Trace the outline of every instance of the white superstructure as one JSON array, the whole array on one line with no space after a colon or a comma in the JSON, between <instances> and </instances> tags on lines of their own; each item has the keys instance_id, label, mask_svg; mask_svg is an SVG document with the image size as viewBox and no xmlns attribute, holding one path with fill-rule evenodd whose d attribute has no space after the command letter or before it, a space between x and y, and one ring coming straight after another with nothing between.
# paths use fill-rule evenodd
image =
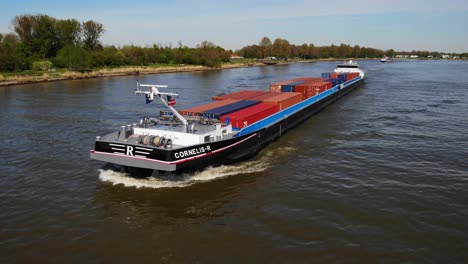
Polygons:
<instances>
[{"instance_id":1,"label":"white superstructure","mask_svg":"<svg viewBox=\"0 0 468 264\"><path fill-rule=\"evenodd\" d=\"M335 73L355 73L355 72L360 74L361 78L364 78L365 74L363 70L360 69L358 64L355 62L351 60L347 61L343 62L345 63L339 64L338 64L336 68L334 70Z\"/></svg>"},{"instance_id":2,"label":"white superstructure","mask_svg":"<svg viewBox=\"0 0 468 264\"><path fill-rule=\"evenodd\" d=\"M172 107L175 105L175 97L179 97L177 93L166 92L162 92L157 88L167 88L167 85L145 84L137 83L137 88L134 94L145 94L148 103L157 98L165 105L179 122L170 121L168 122L162 122L158 121L150 124L145 121L140 121L140 126L132 126L133 134L132 138L137 141L157 141L162 139L166 140L170 140L171 144L178 147L184 147L222 140L232 137L233 133L232 125L219 123L209 124L201 124L197 121L193 120L188 120L180 114L177 110ZM141 90L140 87L148 87L147 90ZM125 131L120 134L124 135ZM167 96L167 100L163 99Z\"/></svg>"}]
</instances>

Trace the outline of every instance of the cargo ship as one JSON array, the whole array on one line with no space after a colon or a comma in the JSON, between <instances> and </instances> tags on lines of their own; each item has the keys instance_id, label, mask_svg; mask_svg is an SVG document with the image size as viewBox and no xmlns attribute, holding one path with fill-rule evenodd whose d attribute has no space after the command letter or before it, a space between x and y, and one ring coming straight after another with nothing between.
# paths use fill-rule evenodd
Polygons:
<instances>
[{"instance_id":1,"label":"cargo ship","mask_svg":"<svg viewBox=\"0 0 468 264\"><path fill-rule=\"evenodd\" d=\"M145 95L147 104L157 99L168 109L159 113L159 117L144 117L138 123L123 125L119 130L104 136L97 136L94 149L90 151L90 158L111 164L135 177L148 177L154 173L196 171L206 167L233 163L253 157L264 147L330 104L336 101L363 83L365 74L354 61L348 61L338 65L333 72L323 73L320 78L305 77L293 79L271 84L269 90L245 90L213 97L210 103L179 110L174 109L178 93L162 91L169 87L164 85L138 84L134 94Z\"/></svg>"}]
</instances>

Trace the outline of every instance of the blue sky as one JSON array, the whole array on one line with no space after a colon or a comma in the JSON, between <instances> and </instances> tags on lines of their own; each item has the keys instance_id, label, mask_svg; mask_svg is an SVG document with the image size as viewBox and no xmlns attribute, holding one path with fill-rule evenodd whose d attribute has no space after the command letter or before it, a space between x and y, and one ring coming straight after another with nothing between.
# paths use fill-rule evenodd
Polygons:
<instances>
[{"instance_id":1,"label":"blue sky","mask_svg":"<svg viewBox=\"0 0 468 264\"><path fill-rule=\"evenodd\" d=\"M276 38L284 38L295 44L312 43L316 45L326 45L343 43L385 49L393 48L397 50L423 50L447 52L468 52L468 0L394 0L390 1L370 0L297 1L259 0L216 1L166 0L139 0L127 1L113 0L91 1L87 0L75 1L12 1L0 0L0 33L12 32L11 21L18 14L46 14L59 19L75 18L81 21L94 20L103 24L106 30L101 40L106 45L119 45L132 44L145 46L155 43L172 43L175 47L180 40L183 45L193 46L207 40L228 49L238 50L244 46L258 43L263 36L268 36L272 41Z\"/></svg>"}]
</instances>

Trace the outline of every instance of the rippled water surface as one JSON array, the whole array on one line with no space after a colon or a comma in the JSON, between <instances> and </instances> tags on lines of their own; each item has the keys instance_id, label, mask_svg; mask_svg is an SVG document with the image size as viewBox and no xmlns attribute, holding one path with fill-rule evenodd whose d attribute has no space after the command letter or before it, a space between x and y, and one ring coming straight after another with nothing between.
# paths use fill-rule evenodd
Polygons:
<instances>
[{"instance_id":1,"label":"rippled water surface","mask_svg":"<svg viewBox=\"0 0 468 264\"><path fill-rule=\"evenodd\" d=\"M67 263L252 262L256 263L287 262L314 263L467 263L468 252L468 63L456 61L414 61L380 64L375 61L365 61L360 64L368 73L366 84L313 117L266 148L254 159L234 165L208 169L200 173L139 180L105 169L101 163L89 159L95 136L109 133L158 109L157 104L144 105L144 98L132 95L136 76L58 82L0 88L0 263ZM244 89L268 89L269 83L301 76L314 76L333 69L335 62L316 63L204 72L138 76L143 83L161 83L177 88L181 96L176 107L186 107L207 102L212 95Z\"/></svg>"}]
</instances>

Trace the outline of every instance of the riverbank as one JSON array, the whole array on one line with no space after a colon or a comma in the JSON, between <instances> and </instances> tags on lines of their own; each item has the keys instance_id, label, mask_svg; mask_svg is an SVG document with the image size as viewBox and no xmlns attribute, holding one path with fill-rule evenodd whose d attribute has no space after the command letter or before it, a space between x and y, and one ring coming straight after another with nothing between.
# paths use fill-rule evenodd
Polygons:
<instances>
[{"instance_id":1,"label":"riverbank","mask_svg":"<svg viewBox=\"0 0 468 264\"><path fill-rule=\"evenodd\" d=\"M216 68L198 65L162 65L140 66L98 69L87 72L70 71L62 69L55 71L27 71L3 75L0 72L0 86L9 86L32 83L37 83L58 81L67 80L83 79L132 75L141 75L167 73L206 71L228 69L248 67L262 67L272 65L253 60L247 60L240 62L222 64L220 68ZM330 58L325 59L298 60L282 61L278 61L275 65L291 64L298 63L308 63L322 61L335 61L341 59Z\"/></svg>"},{"instance_id":2,"label":"riverbank","mask_svg":"<svg viewBox=\"0 0 468 264\"><path fill-rule=\"evenodd\" d=\"M26 72L19 74L15 74L4 76L0 74L0 86L9 86L22 84L46 82L59 81L64 80L83 79L105 77L110 77L130 75L140 75L166 73L185 72L204 71L236 68L249 67L253 67L268 66L266 64L255 62L249 63L228 63L224 64L219 68L213 68L205 66L195 65L168 65L124 67L118 68L104 68L87 72L65 71L58 71L30 72ZM280 62L283 64L296 63L297 61L292 62Z\"/></svg>"},{"instance_id":3,"label":"riverbank","mask_svg":"<svg viewBox=\"0 0 468 264\"><path fill-rule=\"evenodd\" d=\"M248 67L257 67L270 66L267 64L253 60L246 60L241 62L222 64L220 68L216 68L198 65L163 65L141 66L97 69L87 72L68 71L63 69L55 71L27 71L5 75L0 74L0 86L9 86L32 83L37 83L59 81L66 80L83 79L132 75L141 75L167 73L185 72L206 71L228 69ZM285 61L279 61L275 65L291 64L296 63L307 63L321 61L333 61L338 59L329 58L327 59L295 60Z\"/></svg>"}]
</instances>

